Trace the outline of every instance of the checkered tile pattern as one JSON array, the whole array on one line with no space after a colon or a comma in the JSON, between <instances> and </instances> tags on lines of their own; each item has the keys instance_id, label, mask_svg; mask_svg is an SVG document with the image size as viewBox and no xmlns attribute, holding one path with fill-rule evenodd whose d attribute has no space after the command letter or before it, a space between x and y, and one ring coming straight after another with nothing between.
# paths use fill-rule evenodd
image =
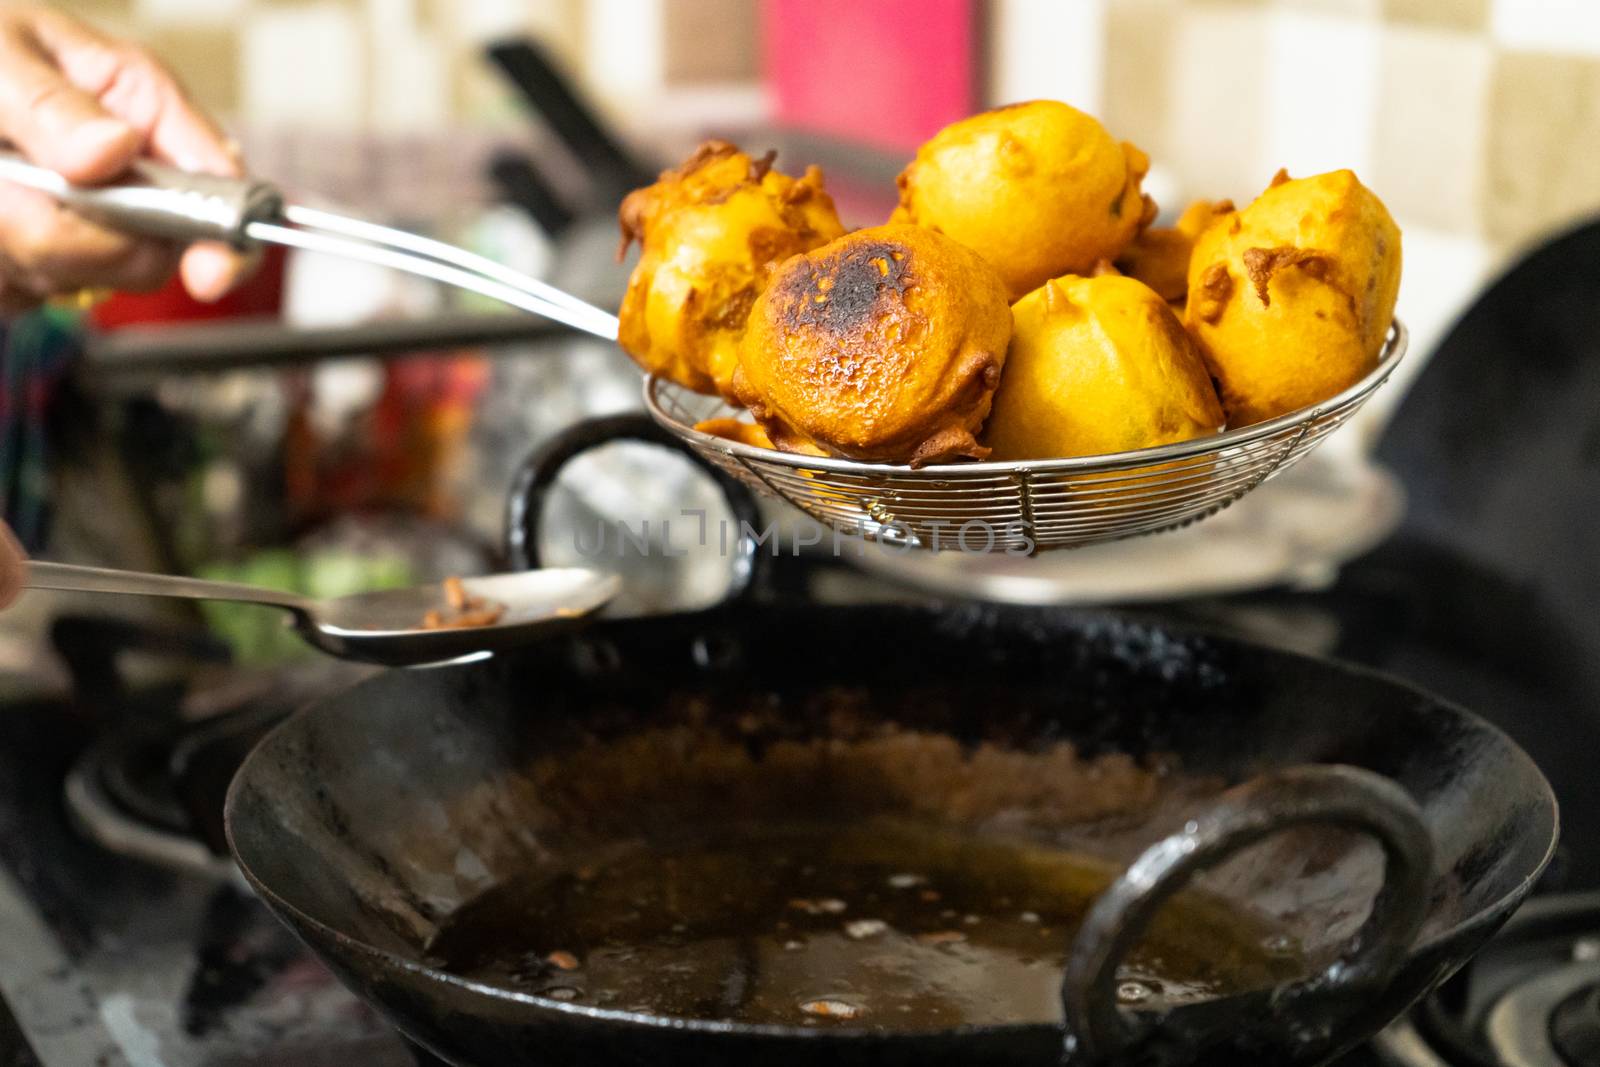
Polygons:
<instances>
[{"instance_id":1,"label":"checkered tile pattern","mask_svg":"<svg viewBox=\"0 0 1600 1067\"><path fill-rule=\"evenodd\" d=\"M1527 246L1600 211L1600 3L1588 0L1094 0L998 0L991 63L1038 52L1028 35L1070 7L1075 28L1097 35L1099 78L1076 101L1100 114L1115 134L1148 150L1175 202L1191 196L1253 197L1280 165L1297 175L1349 165L1384 198L1405 230L1406 271L1399 311L1412 328L1414 357L1426 355L1470 299L1497 269ZM1370 435L1402 389L1388 389L1362 414ZM1412 357L1396 376L1402 387L1424 362Z\"/></svg>"},{"instance_id":2,"label":"checkered tile pattern","mask_svg":"<svg viewBox=\"0 0 1600 1067\"><path fill-rule=\"evenodd\" d=\"M1339 164L1355 166L1413 225L1515 245L1600 206L1600 2L1581 0L980 0L990 23L990 97L1058 96L1094 111L1197 189L1239 197L1251 195L1279 165L1301 173ZM460 123L491 124L514 117L512 105L474 58L479 41L506 32L539 32L579 71L594 67L595 89L622 106L648 107L646 93L670 83L753 77L754 0L70 0L69 8L147 41L177 65L197 95L247 128L283 127L412 134Z\"/></svg>"},{"instance_id":3,"label":"checkered tile pattern","mask_svg":"<svg viewBox=\"0 0 1600 1067\"><path fill-rule=\"evenodd\" d=\"M1145 147L1162 170L1155 181L1175 202L1190 195L1252 197L1280 165L1297 174L1350 165L1387 200L1406 232L1407 274L1401 302L1419 351L1426 351L1485 277L1519 249L1600 209L1600 0L973 0L984 8L991 51L986 91L994 102L1031 96L1058 96L1101 115L1115 134ZM246 138L273 175L378 204L401 216L444 198L461 202L480 191L471 130L513 129L520 121L514 103L474 57L479 41L508 32L535 32L548 41L628 125L645 129L685 106L679 85L755 80L757 0L68 0L68 7L149 42L179 68L197 95L254 136Z\"/></svg>"}]
</instances>

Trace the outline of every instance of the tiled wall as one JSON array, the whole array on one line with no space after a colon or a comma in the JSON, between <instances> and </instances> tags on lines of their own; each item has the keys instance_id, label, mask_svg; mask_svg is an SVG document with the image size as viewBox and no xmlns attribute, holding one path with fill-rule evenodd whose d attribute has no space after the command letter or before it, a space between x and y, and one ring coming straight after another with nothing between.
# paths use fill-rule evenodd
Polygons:
<instances>
[{"instance_id":1,"label":"tiled wall","mask_svg":"<svg viewBox=\"0 0 1600 1067\"><path fill-rule=\"evenodd\" d=\"M1355 166L1410 223L1507 245L1523 242L1600 205L1600 1L1586 0L991 0L984 2L992 47L988 93L996 101L1043 95L1063 98L1099 113L1118 135L1138 142L1195 191L1246 196L1281 164L1296 173L1341 164ZM147 41L177 67L198 97L245 126L408 132L433 131L449 124L495 125L515 122L515 107L475 54L481 41L510 31L540 34L626 123L645 126L689 97L685 87L751 85L756 78L756 0L71 0L63 6Z\"/></svg>"},{"instance_id":2,"label":"tiled wall","mask_svg":"<svg viewBox=\"0 0 1600 1067\"><path fill-rule=\"evenodd\" d=\"M754 0L66 0L59 5L112 31L145 41L164 57L212 109L251 126L291 123L308 127L433 130L448 122L496 123L512 119L508 98L477 56L483 42L503 35L529 33L543 39L603 102L621 112L636 112L664 89L755 83L757 7Z\"/></svg>"},{"instance_id":3,"label":"tiled wall","mask_svg":"<svg viewBox=\"0 0 1600 1067\"><path fill-rule=\"evenodd\" d=\"M1407 267L1401 306L1425 350L1484 279L1519 248L1600 208L1600 0L982 0L990 51L987 93L994 102L1036 96L1063 98L1101 115L1116 135L1137 142L1155 158L1167 196L1253 196L1280 165L1297 174L1350 165L1387 200L1406 231ZM422 153L426 137L457 146L522 123L512 99L476 58L481 41L509 32L542 36L627 128L657 132L665 122L693 126L761 116L756 59L758 0L70 0L68 7L147 41L177 66L198 96L255 135L246 144L279 145L292 129L299 163L319 159L318 140L357 131ZM433 169L444 188L468 180L473 154L449 149Z\"/></svg>"},{"instance_id":4,"label":"tiled wall","mask_svg":"<svg viewBox=\"0 0 1600 1067\"><path fill-rule=\"evenodd\" d=\"M1249 199L1281 165L1295 175L1349 165L1385 199L1405 231L1406 267L1399 310L1413 331L1413 354L1425 356L1480 287L1524 247L1600 211L1600 2L1592 0L996 0L990 89L998 100L1014 89L1060 96L1098 113L1117 136L1137 142L1165 172L1162 184L1173 200L1199 195ZM1041 36L1058 43L1059 65L1094 73L1076 78L1045 61ZM1381 418L1401 390L1380 392L1374 414ZM1421 367L1416 357L1400 370L1402 383ZM1016 58L1028 72L1009 70Z\"/></svg>"},{"instance_id":5,"label":"tiled wall","mask_svg":"<svg viewBox=\"0 0 1600 1067\"><path fill-rule=\"evenodd\" d=\"M622 130L672 141L671 130L761 121L764 102L758 83L757 6L752 0L58 0L59 5L114 33L144 42L176 70L194 96L238 134L255 169L293 189L357 203L369 214L406 220L424 219L441 204L468 209L489 193L484 176L487 155L507 140L540 147L540 134L502 78L481 58L485 42L523 33L539 38Z\"/></svg>"},{"instance_id":6,"label":"tiled wall","mask_svg":"<svg viewBox=\"0 0 1600 1067\"><path fill-rule=\"evenodd\" d=\"M1516 244L1600 205L1600 2L1582 0L989 0L990 99L1058 96L1097 112L1117 134L1137 142L1195 190L1250 195L1278 165L1300 171L1353 164L1411 223ZM421 132L452 123L511 123L516 110L474 53L486 37L520 31L543 36L612 108L660 107L661 88L755 83L755 0L70 0L66 7L147 42L176 66L199 98L244 125Z\"/></svg>"}]
</instances>

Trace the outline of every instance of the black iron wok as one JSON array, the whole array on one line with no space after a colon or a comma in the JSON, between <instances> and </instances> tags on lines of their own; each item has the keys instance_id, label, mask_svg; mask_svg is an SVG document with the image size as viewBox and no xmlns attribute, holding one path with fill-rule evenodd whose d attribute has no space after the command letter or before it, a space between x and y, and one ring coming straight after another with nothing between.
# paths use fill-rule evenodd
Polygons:
<instances>
[{"instance_id":1,"label":"black iron wok","mask_svg":"<svg viewBox=\"0 0 1600 1067\"><path fill-rule=\"evenodd\" d=\"M740 596L694 615L608 620L491 661L419 671L390 671L308 708L274 732L246 761L231 788L226 818L233 854L261 897L349 985L418 1042L454 1064L914 1064L1191 1063L1242 1066L1321 1062L1364 1039L1461 965L1519 905L1551 854L1558 824L1553 796L1533 763L1502 734L1467 712L1369 671L1107 613L1005 607L829 607ZM1021 753L1069 742L1084 760L1116 753L1151 773L1141 799L1091 798L1081 809L1046 799L1008 814L1008 827L1130 867L1103 892L1074 939L1062 988L1062 1023L968 1027L928 1032L691 1021L569 1003L468 981L436 969L426 947L445 917L492 886L560 862L567 843L635 835L679 821L822 807L845 817L900 810L987 827L994 812L943 810L935 784L890 765L879 774L766 773L762 751L774 738L839 742L883 726ZM1288 986L1179 1007L1158 1018L1117 1009L1114 969L1160 901L1194 878L1284 923L1301 943L1312 974ZM662 440L650 424L626 417L582 426L529 461L512 502L512 552L531 563L541 499L562 462L588 445L622 435ZM666 729L677 747L643 747L655 761L568 789L547 770ZM741 770L690 758L718 746L747 755ZM753 518L753 502L722 478L736 511ZM767 723L751 738L750 708Z\"/></svg>"}]
</instances>

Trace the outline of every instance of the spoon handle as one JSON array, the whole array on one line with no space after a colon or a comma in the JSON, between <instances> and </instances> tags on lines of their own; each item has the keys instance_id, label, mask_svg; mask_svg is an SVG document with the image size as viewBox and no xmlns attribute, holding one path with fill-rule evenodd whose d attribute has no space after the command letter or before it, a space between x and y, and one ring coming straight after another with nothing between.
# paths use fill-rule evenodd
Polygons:
<instances>
[{"instance_id":1,"label":"spoon handle","mask_svg":"<svg viewBox=\"0 0 1600 1067\"><path fill-rule=\"evenodd\" d=\"M48 562L28 561L26 587L79 592L154 596L246 602L279 607L301 615L307 611L311 601L298 595L245 584Z\"/></svg>"}]
</instances>

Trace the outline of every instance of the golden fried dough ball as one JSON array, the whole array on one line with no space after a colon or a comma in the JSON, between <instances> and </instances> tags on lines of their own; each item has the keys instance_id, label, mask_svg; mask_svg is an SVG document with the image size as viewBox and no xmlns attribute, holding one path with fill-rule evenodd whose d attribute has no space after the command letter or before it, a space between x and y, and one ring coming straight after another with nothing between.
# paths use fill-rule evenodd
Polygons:
<instances>
[{"instance_id":1,"label":"golden fried dough ball","mask_svg":"<svg viewBox=\"0 0 1600 1067\"><path fill-rule=\"evenodd\" d=\"M808 444L834 456L916 466L962 457L981 458L988 453L976 440L1001 373L1012 325L1005 287L993 268L971 250L933 231L907 225L886 225L855 232L782 264L753 309L734 378L734 392L782 449L801 452Z\"/></svg>"},{"instance_id":2,"label":"golden fried dough ball","mask_svg":"<svg viewBox=\"0 0 1600 1067\"><path fill-rule=\"evenodd\" d=\"M767 449L775 448L773 443L764 429L759 425L741 420L736 417L718 417L700 421L694 426L694 430L739 443Z\"/></svg>"},{"instance_id":3,"label":"golden fried dough ball","mask_svg":"<svg viewBox=\"0 0 1600 1067\"><path fill-rule=\"evenodd\" d=\"M1153 228L1142 231L1117 259L1115 265L1123 274L1138 280L1169 302L1182 302L1186 296L1188 265L1193 245L1193 241L1175 228Z\"/></svg>"},{"instance_id":4,"label":"golden fried dough ball","mask_svg":"<svg viewBox=\"0 0 1600 1067\"><path fill-rule=\"evenodd\" d=\"M765 429L756 423L744 421L736 417L724 416L703 420L695 424L694 429L698 431L739 443L771 450L777 448ZM800 453L821 456L828 455L819 448L806 443L788 450Z\"/></svg>"},{"instance_id":5,"label":"golden fried dough ball","mask_svg":"<svg viewBox=\"0 0 1600 1067\"><path fill-rule=\"evenodd\" d=\"M1199 352L1173 311L1154 290L1132 278L1109 274L1093 277L1067 276L1049 281L1013 305L1014 331L1005 369L984 434L994 459L1017 460L1106 454L1180 441L1216 432L1223 424L1223 413Z\"/></svg>"},{"instance_id":6,"label":"golden fried dough ball","mask_svg":"<svg viewBox=\"0 0 1600 1067\"><path fill-rule=\"evenodd\" d=\"M1168 301L1181 304L1187 296L1188 269L1194 243L1205 229L1220 216L1233 212L1235 208L1230 200L1211 201L1197 200L1188 206L1173 227L1149 228L1140 233L1118 258L1115 265L1125 274L1139 279Z\"/></svg>"},{"instance_id":7,"label":"golden fried dough ball","mask_svg":"<svg viewBox=\"0 0 1600 1067\"><path fill-rule=\"evenodd\" d=\"M1154 215L1156 206L1141 195L1140 182L1148 169L1148 157L1129 143L1117 143L1093 117L1058 101L1033 101L987 111L949 125L924 144L899 177L900 203L890 221L912 223L940 231L980 253L1002 276L1014 300L1059 274L1086 273L1099 258L1113 259Z\"/></svg>"},{"instance_id":8,"label":"golden fried dough ball","mask_svg":"<svg viewBox=\"0 0 1600 1067\"><path fill-rule=\"evenodd\" d=\"M619 343L644 367L699 392L727 394L748 312L776 266L791 256L826 243L844 233L817 167L797 180L770 168L772 155L755 160L726 142L707 141L677 170L663 172L656 184L632 192L624 199L619 214L624 246L637 237L643 249L620 309Z\"/></svg>"},{"instance_id":9,"label":"golden fried dough ball","mask_svg":"<svg viewBox=\"0 0 1600 1067\"><path fill-rule=\"evenodd\" d=\"M1267 191L1244 210L1215 222L1198 240L1190 265L1186 319L1216 380L1232 427L1260 422L1324 400L1349 387L1373 369L1391 322L1400 278L1402 235L1381 201L1347 169L1291 181L1281 171Z\"/></svg>"},{"instance_id":10,"label":"golden fried dough ball","mask_svg":"<svg viewBox=\"0 0 1600 1067\"><path fill-rule=\"evenodd\" d=\"M1176 222L1175 229L1183 235L1194 241L1217 220L1236 211L1233 201L1226 199L1212 201L1208 200L1195 200L1189 204Z\"/></svg>"}]
</instances>

